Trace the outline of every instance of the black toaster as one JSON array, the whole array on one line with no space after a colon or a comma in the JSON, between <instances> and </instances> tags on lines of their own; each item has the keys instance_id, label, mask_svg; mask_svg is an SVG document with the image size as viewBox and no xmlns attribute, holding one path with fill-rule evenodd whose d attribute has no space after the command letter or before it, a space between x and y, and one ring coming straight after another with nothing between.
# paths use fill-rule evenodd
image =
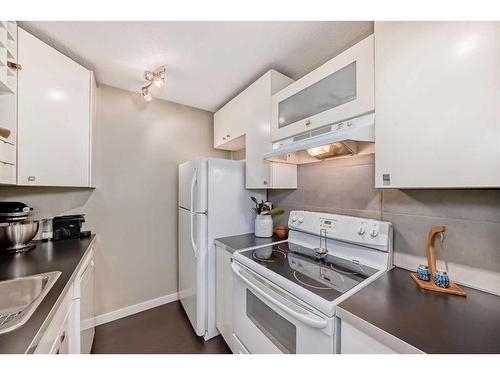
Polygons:
<instances>
[{"instance_id":1,"label":"black toaster","mask_svg":"<svg viewBox=\"0 0 500 375\"><path fill-rule=\"evenodd\" d=\"M83 214L79 215L71 215L57 216L53 218L53 229L53 235L52 240L54 241L71 238L79 238L81 233L82 224L85 222L84 215Z\"/></svg>"}]
</instances>

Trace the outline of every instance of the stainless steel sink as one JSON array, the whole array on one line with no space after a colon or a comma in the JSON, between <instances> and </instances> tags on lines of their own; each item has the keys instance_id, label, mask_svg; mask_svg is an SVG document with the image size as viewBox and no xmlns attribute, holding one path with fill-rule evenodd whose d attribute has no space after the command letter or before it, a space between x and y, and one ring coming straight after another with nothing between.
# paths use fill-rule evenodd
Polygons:
<instances>
[{"instance_id":1,"label":"stainless steel sink","mask_svg":"<svg viewBox=\"0 0 500 375\"><path fill-rule=\"evenodd\" d=\"M25 324L42 301L62 273L58 271L57 271L17 278L0 282L0 334L11 331Z\"/></svg>"}]
</instances>

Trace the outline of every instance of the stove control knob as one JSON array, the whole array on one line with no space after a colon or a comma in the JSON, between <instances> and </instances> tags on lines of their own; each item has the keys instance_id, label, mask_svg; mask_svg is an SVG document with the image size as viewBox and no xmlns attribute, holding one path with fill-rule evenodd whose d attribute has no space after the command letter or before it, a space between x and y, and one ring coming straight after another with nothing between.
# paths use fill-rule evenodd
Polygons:
<instances>
[{"instance_id":1,"label":"stove control knob","mask_svg":"<svg viewBox=\"0 0 500 375\"><path fill-rule=\"evenodd\" d=\"M378 232L376 224L374 224L370 232L370 236L374 238L378 236Z\"/></svg>"},{"instance_id":2,"label":"stove control knob","mask_svg":"<svg viewBox=\"0 0 500 375\"><path fill-rule=\"evenodd\" d=\"M364 225L361 225L358 229L357 233L360 235L364 235L365 233L365 229Z\"/></svg>"},{"instance_id":3,"label":"stove control knob","mask_svg":"<svg viewBox=\"0 0 500 375\"><path fill-rule=\"evenodd\" d=\"M301 217L298 219L299 223L303 223L304 222L304 218L302 217Z\"/></svg>"},{"instance_id":4,"label":"stove control knob","mask_svg":"<svg viewBox=\"0 0 500 375\"><path fill-rule=\"evenodd\" d=\"M292 218L292 222L296 222L297 220L297 216L293 216Z\"/></svg>"}]
</instances>

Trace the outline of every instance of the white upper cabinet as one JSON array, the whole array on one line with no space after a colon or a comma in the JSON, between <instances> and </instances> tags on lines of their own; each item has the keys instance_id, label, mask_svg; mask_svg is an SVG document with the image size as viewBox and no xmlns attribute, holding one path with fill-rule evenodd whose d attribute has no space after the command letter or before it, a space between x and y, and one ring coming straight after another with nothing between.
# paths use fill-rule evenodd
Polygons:
<instances>
[{"instance_id":1,"label":"white upper cabinet","mask_svg":"<svg viewBox=\"0 0 500 375\"><path fill-rule=\"evenodd\" d=\"M271 135L272 141L278 141L320 127L368 113L374 111L374 68L373 35L371 35L318 68L280 91L272 97L272 118Z\"/></svg>"},{"instance_id":2,"label":"white upper cabinet","mask_svg":"<svg viewBox=\"0 0 500 375\"><path fill-rule=\"evenodd\" d=\"M375 22L376 110L376 141L375 145L376 187L413 188L463 188L500 187L500 22Z\"/></svg>"},{"instance_id":3,"label":"white upper cabinet","mask_svg":"<svg viewBox=\"0 0 500 375\"><path fill-rule=\"evenodd\" d=\"M92 94L92 75L90 71L23 30L19 28L18 39L18 59L22 68L18 75L18 185L64 186L91 186L90 178L92 122L91 100Z\"/></svg>"},{"instance_id":4,"label":"white upper cabinet","mask_svg":"<svg viewBox=\"0 0 500 375\"><path fill-rule=\"evenodd\" d=\"M272 146L270 133L271 121L271 96L291 83L292 79L274 70L270 70L214 114L214 148L235 151L245 149L246 161L246 189L297 188L297 169L296 165L266 161L262 155L266 152L271 150Z\"/></svg>"},{"instance_id":5,"label":"white upper cabinet","mask_svg":"<svg viewBox=\"0 0 500 375\"><path fill-rule=\"evenodd\" d=\"M15 22L11 21L0 21L0 184L16 184L16 159L17 111L16 95L17 79L17 26Z\"/></svg>"},{"instance_id":6,"label":"white upper cabinet","mask_svg":"<svg viewBox=\"0 0 500 375\"><path fill-rule=\"evenodd\" d=\"M214 147L222 150L235 151L245 148L245 141L244 136L246 132L245 127L247 118L252 116L251 109L247 107L248 101L248 96L244 91L228 103L214 114Z\"/></svg>"}]
</instances>

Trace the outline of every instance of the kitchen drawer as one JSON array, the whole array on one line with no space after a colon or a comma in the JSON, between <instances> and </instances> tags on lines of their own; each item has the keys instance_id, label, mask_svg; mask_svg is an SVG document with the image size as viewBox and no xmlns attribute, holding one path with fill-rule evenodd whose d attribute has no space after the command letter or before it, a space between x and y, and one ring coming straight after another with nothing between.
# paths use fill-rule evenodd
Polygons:
<instances>
[{"instance_id":1,"label":"kitchen drawer","mask_svg":"<svg viewBox=\"0 0 500 375\"><path fill-rule=\"evenodd\" d=\"M71 326L71 320L73 316L74 312L74 306L75 305L71 304L63 322L59 329L56 339L55 339L51 348L49 354L70 354L70 344L71 332L70 334Z\"/></svg>"},{"instance_id":2,"label":"kitchen drawer","mask_svg":"<svg viewBox=\"0 0 500 375\"><path fill-rule=\"evenodd\" d=\"M15 164L16 155L16 151L15 146L0 139L0 161L5 163L14 164Z\"/></svg>"},{"instance_id":3,"label":"kitchen drawer","mask_svg":"<svg viewBox=\"0 0 500 375\"><path fill-rule=\"evenodd\" d=\"M70 335L69 322L72 316L71 314L71 310L73 302L73 284L66 293L63 299L36 348L34 352L36 354L55 354L58 350L64 352L64 348L66 347Z\"/></svg>"},{"instance_id":4,"label":"kitchen drawer","mask_svg":"<svg viewBox=\"0 0 500 375\"><path fill-rule=\"evenodd\" d=\"M0 184L15 184L16 182L16 167L15 165L2 162L0 162Z\"/></svg>"}]
</instances>

